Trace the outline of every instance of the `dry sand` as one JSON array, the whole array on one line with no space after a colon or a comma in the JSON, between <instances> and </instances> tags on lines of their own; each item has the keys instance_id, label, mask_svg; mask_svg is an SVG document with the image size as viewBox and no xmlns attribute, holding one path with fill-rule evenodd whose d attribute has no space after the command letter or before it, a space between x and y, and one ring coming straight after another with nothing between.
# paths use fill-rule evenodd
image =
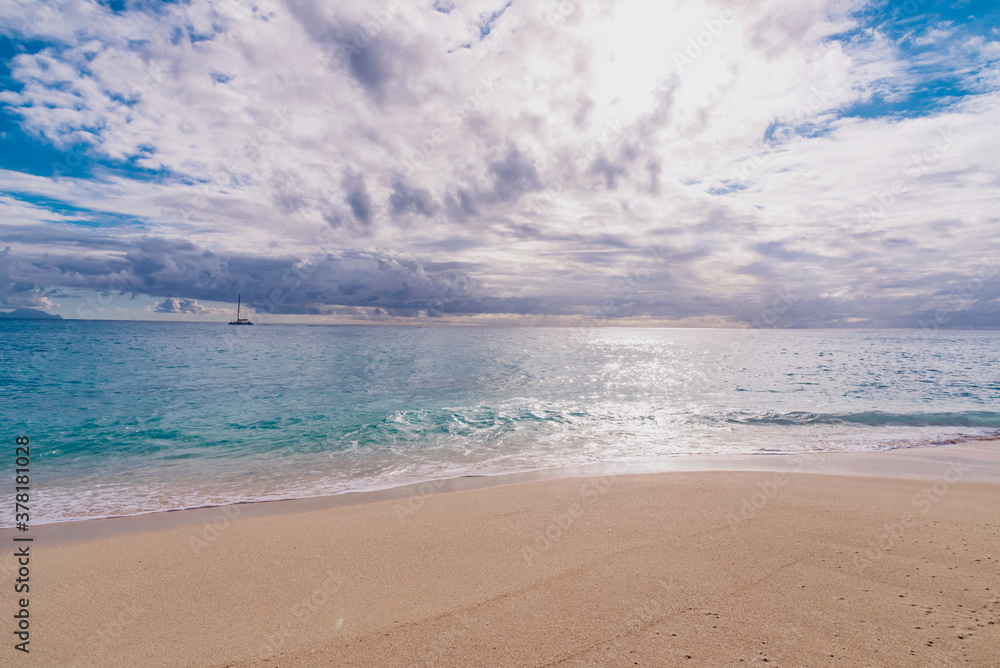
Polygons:
<instances>
[{"instance_id":1,"label":"dry sand","mask_svg":"<svg viewBox=\"0 0 1000 668\"><path fill-rule=\"evenodd\" d=\"M15 652L9 631L0 664L41 666L498 666L845 665L997 665L1000 654L1000 441L822 459L758 457L777 471L703 471L572 477L504 484L478 479L348 498L257 504L37 527L32 530L30 657ZM4 588L14 581L13 560L6 555L1 567ZM11 630L14 601L4 596L4 616ZM0 543L12 546L10 530L0 532ZM907 478L858 476L870 471Z\"/></svg>"}]
</instances>

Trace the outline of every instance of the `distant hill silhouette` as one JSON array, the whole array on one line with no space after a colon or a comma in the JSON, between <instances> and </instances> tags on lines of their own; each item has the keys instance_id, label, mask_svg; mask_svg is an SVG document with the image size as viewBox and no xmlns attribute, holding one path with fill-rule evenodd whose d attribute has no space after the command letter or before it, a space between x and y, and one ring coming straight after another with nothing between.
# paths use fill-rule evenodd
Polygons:
<instances>
[{"instance_id":1,"label":"distant hill silhouette","mask_svg":"<svg viewBox=\"0 0 1000 668\"><path fill-rule=\"evenodd\" d=\"M63 319L60 315L49 314L43 311L27 308L19 308L9 312L0 312L0 318L13 319Z\"/></svg>"}]
</instances>

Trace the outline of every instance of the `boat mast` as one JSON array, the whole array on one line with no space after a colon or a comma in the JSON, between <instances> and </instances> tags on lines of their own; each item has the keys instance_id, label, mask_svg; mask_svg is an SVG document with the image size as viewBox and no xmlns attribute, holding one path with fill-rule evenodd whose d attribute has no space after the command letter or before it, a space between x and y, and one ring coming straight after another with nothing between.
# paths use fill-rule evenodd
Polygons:
<instances>
[{"instance_id":1,"label":"boat mast","mask_svg":"<svg viewBox=\"0 0 1000 668\"><path fill-rule=\"evenodd\" d=\"M240 309L240 302L241 296L242 295L238 294L238 306L237 321L239 321Z\"/></svg>"}]
</instances>

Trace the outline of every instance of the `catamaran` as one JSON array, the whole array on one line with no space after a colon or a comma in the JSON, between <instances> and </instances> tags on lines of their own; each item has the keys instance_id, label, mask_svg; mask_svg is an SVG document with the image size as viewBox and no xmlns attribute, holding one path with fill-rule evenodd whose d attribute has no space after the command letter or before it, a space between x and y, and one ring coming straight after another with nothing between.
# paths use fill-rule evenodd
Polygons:
<instances>
[{"instance_id":1,"label":"catamaran","mask_svg":"<svg viewBox=\"0 0 1000 668\"><path fill-rule=\"evenodd\" d=\"M252 325L255 324L247 318L239 318L240 311L241 295L242 294L238 295L238 299L237 320L229 322L229 325Z\"/></svg>"}]
</instances>

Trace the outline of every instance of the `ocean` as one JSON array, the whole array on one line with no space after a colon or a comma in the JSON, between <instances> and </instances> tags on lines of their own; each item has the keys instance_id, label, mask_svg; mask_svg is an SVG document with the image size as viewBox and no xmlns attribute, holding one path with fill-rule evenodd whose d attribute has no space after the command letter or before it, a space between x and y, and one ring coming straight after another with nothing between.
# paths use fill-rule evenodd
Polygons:
<instances>
[{"instance_id":1,"label":"ocean","mask_svg":"<svg viewBox=\"0 0 1000 668\"><path fill-rule=\"evenodd\" d=\"M196 323L0 320L0 422L12 462L16 435L31 438L32 524L238 502L318 496L466 475L485 475L592 463L649 461L689 454L717 455L876 450L1000 435L1000 332L966 331L755 330L336 326L297 325L241 327Z\"/></svg>"}]
</instances>

